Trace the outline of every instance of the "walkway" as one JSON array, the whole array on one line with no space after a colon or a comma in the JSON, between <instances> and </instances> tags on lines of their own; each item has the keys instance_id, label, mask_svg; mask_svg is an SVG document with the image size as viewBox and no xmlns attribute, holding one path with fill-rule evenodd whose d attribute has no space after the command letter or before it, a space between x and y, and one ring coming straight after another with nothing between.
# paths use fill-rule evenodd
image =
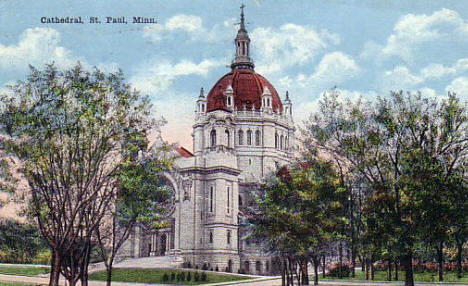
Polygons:
<instances>
[{"instance_id":1,"label":"walkway","mask_svg":"<svg viewBox=\"0 0 468 286\"><path fill-rule=\"evenodd\" d=\"M231 285L246 286L250 285L255 286L281 286L281 279L274 277L266 277L243 282L231 282L212 284L204 284L208 286L219 285ZM367 282L363 281L357 282L329 281L319 281L319 285L338 286L398 286L405 285L401 282ZM0 282L21 282L29 284L44 285L48 285L48 278L42 277L17 276L13 275L6 275L0 274ZM468 284L433 283L415 283L416 286L453 286L468 285ZM117 282L113 282L112 285L117 286L157 286L157 284L133 283ZM103 281L89 281L89 286L104 286L107 284ZM60 285L66 285L65 281L61 281ZM313 281L311 281L311 285L313 285Z\"/></svg>"}]
</instances>

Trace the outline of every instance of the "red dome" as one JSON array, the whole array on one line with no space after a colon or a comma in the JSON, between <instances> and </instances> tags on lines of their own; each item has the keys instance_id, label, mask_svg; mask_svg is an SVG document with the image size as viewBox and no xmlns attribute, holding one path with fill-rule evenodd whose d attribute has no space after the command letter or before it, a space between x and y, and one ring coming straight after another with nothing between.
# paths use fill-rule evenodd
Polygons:
<instances>
[{"instance_id":1,"label":"red dome","mask_svg":"<svg viewBox=\"0 0 468 286\"><path fill-rule=\"evenodd\" d=\"M275 112L279 109L282 113L282 104L277 92L273 86L263 77L251 69L235 69L222 77L213 87L210 91L207 98L207 112L218 110L227 110L225 97L223 93L226 88L230 85L232 86L234 93L234 104L238 110L242 110L245 104L247 110L252 110L252 105L254 105L256 110L260 110L261 106L261 96L265 86L270 90L272 97L272 103L273 111Z\"/></svg>"}]
</instances>

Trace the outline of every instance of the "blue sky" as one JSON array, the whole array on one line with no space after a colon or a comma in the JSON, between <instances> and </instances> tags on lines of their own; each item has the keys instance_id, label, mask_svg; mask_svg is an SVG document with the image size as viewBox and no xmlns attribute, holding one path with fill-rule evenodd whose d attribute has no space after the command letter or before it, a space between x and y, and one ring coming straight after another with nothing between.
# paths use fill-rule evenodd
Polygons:
<instances>
[{"instance_id":1,"label":"blue sky","mask_svg":"<svg viewBox=\"0 0 468 286\"><path fill-rule=\"evenodd\" d=\"M234 1L230 0L196 1L42 1L0 0L0 84L4 85L26 77L28 63L39 67L54 60L61 68L69 67L78 61L88 67L95 65L109 72L121 67L133 86L152 97L157 114L164 116L168 122L162 133L166 140L179 142L191 149L191 130L195 101L202 86L207 90L225 73L234 53L233 41L240 10L239 6L244 2L248 31L252 40L251 49L257 72L265 76L276 88L282 97L288 89L293 103L295 121L299 123L317 108L317 102L323 92L335 86L346 96L354 98L361 96L369 99L388 95L390 90L419 90L429 96L443 97L449 89L468 100L468 1L385 1L381 0L365 1L301 1L257 0ZM133 16L154 17L158 24L41 24L41 16L81 16L86 23L91 16L99 17L104 23L107 16L125 16L130 23Z\"/></svg>"}]
</instances>

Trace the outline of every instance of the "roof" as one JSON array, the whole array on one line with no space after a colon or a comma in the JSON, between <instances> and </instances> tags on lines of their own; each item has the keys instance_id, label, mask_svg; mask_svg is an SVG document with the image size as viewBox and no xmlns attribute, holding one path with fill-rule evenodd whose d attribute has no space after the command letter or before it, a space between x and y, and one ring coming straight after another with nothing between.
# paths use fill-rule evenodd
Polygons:
<instances>
[{"instance_id":1,"label":"roof","mask_svg":"<svg viewBox=\"0 0 468 286\"><path fill-rule=\"evenodd\" d=\"M246 110L252 110L253 105L255 110L260 110L261 106L261 96L265 87L268 87L272 95L272 106L275 113L278 109L282 113L282 103L275 88L262 76L257 73L252 69L233 69L233 70L220 78L210 91L207 98L207 112L218 110L227 110L225 97L223 93L226 88L231 85L234 91L234 104L238 110L243 110L245 104Z\"/></svg>"},{"instance_id":2,"label":"roof","mask_svg":"<svg viewBox=\"0 0 468 286\"><path fill-rule=\"evenodd\" d=\"M175 150L178 154L185 158L193 157L194 155L189 151L183 147L176 147Z\"/></svg>"}]
</instances>

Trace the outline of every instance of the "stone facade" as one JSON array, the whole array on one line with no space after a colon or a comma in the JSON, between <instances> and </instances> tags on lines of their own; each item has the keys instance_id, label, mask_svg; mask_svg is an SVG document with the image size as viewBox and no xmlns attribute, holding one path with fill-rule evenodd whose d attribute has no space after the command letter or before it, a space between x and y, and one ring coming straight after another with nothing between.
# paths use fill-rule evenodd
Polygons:
<instances>
[{"instance_id":1,"label":"stone facade","mask_svg":"<svg viewBox=\"0 0 468 286\"><path fill-rule=\"evenodd\" d=\"M244 16L242 12L241 17L241 26L235 40L236 48L236 56L231 66L233 71L218 81L206 98L202 89L196 102L195 121L193 127L193 153L181 148L177 149L178 157L175 162L173 171L163 174L167 185L174 190L175 206L165 229L143 231L139 229L132 235L124 249L124 255L135 257L170 255L177 252L192 267L205 268L222 271L268 274L274 272L274 262L271 257L261 252L258 245L243 238L245 231L239 227L243 209L252 203L251 191L262 183L263 179L282 165L291 163L295 138L295 130L292 115L292 105L287 93L285 100L281 102L276 91L264 78L255 73L253 63L249 57L249 48L250 40L244 25Z\"/></svg>"}]
</instances>

